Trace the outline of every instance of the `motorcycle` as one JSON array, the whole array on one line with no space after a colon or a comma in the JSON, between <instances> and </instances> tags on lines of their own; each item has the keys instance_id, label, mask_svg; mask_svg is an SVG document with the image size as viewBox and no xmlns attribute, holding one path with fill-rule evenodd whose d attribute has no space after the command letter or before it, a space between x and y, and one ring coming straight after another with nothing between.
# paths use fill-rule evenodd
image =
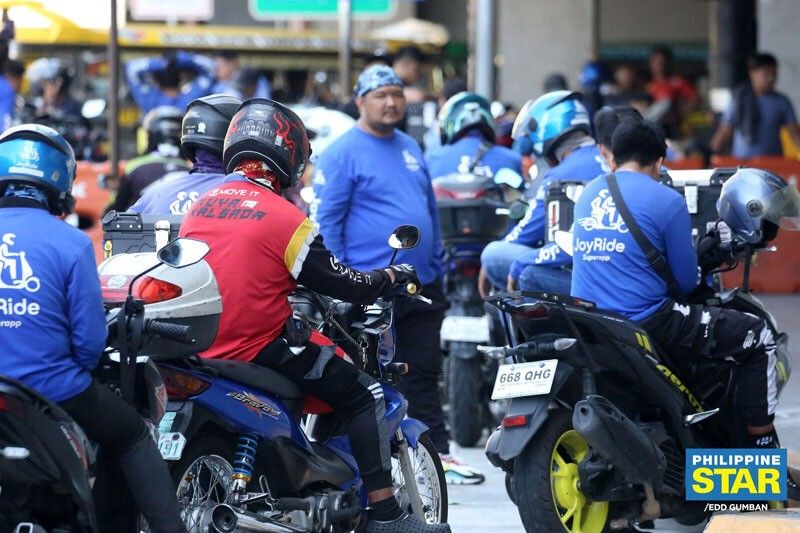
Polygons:
<instances>
[{"instance_id":1,"label":"motorcycle","mask_svg":"<svg viewBox=\"0 0 800 533\"><path fill-rule=\"evenodd\" d=\"M450 359L444 371L445 390L443 394L447 399L451 434L458 445L466 447L475 446L482 434L484 428L492 428L502 417L502 405L489 399L497 365L495 361L482 356L476 347L491 340L502 344L496 333L503 331L493 323L493 316L487 313L477 287L481 253L487 244L504 236L508 228L508 205L513 199L511 195L522 187L523 179L510 169L501 169L494 178L470 174L451 174L433 179L433 188L437 201L446 267L444 288L450 305L442 325L441 340Z\"/></svg>"},{"instance_id":2,"label":"motorcycle","mask_svg":"<svg viewBox=\"0 0 800 533\"><path fill-rule=\"evenodd\" d=\"M37 533L47 531L93 533L104 531L138 532L143 524L116 465L94 444L90 442L81 428L57 405L18 381L0 375L0 530ZM142 313L144 302L123 288L123 281L130 280L128 287L134 286L138 276L118 276L110 283L105 277L103 291L107 301L107 347L93 373L94 378L117 393L137 409L155 436L167 404L166 388L153 361L140 355L140 351L159 339L176 337L172 325L145 318ZM192 342L181 334L182 342ZM99 271L104 279L102 264Z\"/></svg>"},{"instance_id":3,"label":"motorcycle","mask_svg":"<svg viewBox=\"0 0 800 533\"><path fill-rule=\"evenodd\" d=\"M736 382L736 364L724 361L698 360L690 362L672 360L638 325L610 312L599 310L592 302L555 294L517 292L497 295L489 301L503 313L504 325L511 346L485 349L488 355L505 362L499 369L492 397L509 399L508 413L487 443L485 453L492 464L506 472L506 490L517 505L526 531L581 531L593 533L639 526L657 518L674 518L683 523L699 523L707 517L703 502L685 501L685 450L691 448L726 448L747 447L745 424L733 406L731 393ZM776 339L777 387L779 395L791 374L787 333L782 333L771 314L748 289L750 262L757 248L734 236L731 240L697 252L721 254L729 268L744 262L743 287L716 293L710 288L696 296L695 302L751 313L765 320ZM555 239L569 254L571 238Z\"/></svg>"},{"instance_id":4,"label":"motorcycle","mask_svg":"<svg viewBox=\"0 0 800 533\"><path fill-rule=\"evenodd\" d=\"M138 289L153 296L143 306L146 319L171 322L173 329L190 333L195 342L191 347L169 340L143 350L157 361L170 401L160 427L160 451L171 466L184 519L189 531L273 531L277 532L324 531L352 531L365 523L366 496L346 434L345 417L308 398L296 384L274 371L251 363L199 358L195 354L209 347L216 335L222 303L213 273L205 260L180 271L164 265L152 271ZM333 301L300 288L293 298L296 313L307 313L309 322L316 325L311 341L334 347L338 356L347 357L381 382L386 403L386 421L391 442L394 490L401 506L429 523L447 521L447 492L440 459L421 422L405 417L408 403L392 386L408 368L404 364L393 363L392 300L381 300L370 306L357 306ZM414 247L419 239L419 230L412 226L400 226L388 241L395 250ZM185 249L208 248L204 243L180 238L161 249L158 256L182 255ZM116 254L118 271L128 268L125 264L142 254ZM407 286L402 296L424 299L414 286Z\"/></svg>"}]
</instances>

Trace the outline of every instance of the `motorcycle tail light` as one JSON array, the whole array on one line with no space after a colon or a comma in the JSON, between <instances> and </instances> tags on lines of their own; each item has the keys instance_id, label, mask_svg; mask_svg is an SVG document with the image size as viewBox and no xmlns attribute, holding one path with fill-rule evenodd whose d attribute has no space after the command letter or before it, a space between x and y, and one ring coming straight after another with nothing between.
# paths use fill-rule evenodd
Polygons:
<instances>
[{"instance_id":1,"label":"motorcycle tail light","mask_svg":"<svg viewBox=\"0 0 800 533\"><path fill-rule=\"evenodd\" d=\"M163 378L168 398L174 400L185 400L198 395L210 388L211 384L190 374L172 368L164 367L159 367L159 372Z\"/></svg>"},{"instance_id":2,"label":"motorcycle tail light","mask_svg":"<svg viewBox=\"0 0 800 533\"><path fill-rule=\"evenodd\" d=\"M0 396L0 412L5 412L7 409L6 399L4 397Z\"/></svg>"},{"instance_id":3,"label":"motorcycle tail light","mask_svg":"<svg viewBox=\"0 0 800 533\"><path fill-rule=\"evenodd\" d=\"M540 302L529 304L523 306L512 311L515 318L520 319L538 319L547 317L549 313L547 306Z\"/></svg>"},{"instance_id":4,"label":"motorcycle tail light","mask_svg":"<svg viewBox=\"0 0 800 533\"><path fill-rule=\"evenodd\" d=\"M502 424L504 428L508 428L521 427L527 425L527 417L524 415L519 415L515 416L507 416L503 419Z\"/></svg>"},{"instance_id":5,"label":"motorcycle tail light","mask_svg":"<svg viewBox=\"0 0 800 533\"><path fill-rule=\"evenodd\" d=\"M479 273L480 269L480 264L468 262L463 263L459 264L458 268L461 275L465 277L477 277Z\"/></svg>"},{"instance_id":6,"label":"motorcycle tail light","mask_svg":"<svg viewBox=\"0 0 800 533\"><path fill-rule=\"evenodd\" d=\"M166 301L181 296L182 292L182 288L178 286L160 279L148 276L144 276L135 282L133 288L132 292L134 296L141 299L145 304L149 304Z\"/></svg>"}]
</instances>

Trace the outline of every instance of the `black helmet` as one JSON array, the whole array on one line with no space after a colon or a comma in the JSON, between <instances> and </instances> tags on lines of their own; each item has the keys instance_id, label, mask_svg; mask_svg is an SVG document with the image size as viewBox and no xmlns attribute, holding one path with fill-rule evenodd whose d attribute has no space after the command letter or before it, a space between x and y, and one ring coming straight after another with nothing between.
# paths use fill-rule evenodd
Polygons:
<instances>
[{"instance_id":1,"label":"black helmet","mask_svg":"<svg viewBox=\"0 0 800 533\"><path fill-rule=\"evenodd\" d=\"M224 94L214 94L194 100L187 105L186 112L182 124L182 132L180 140L182 152L190 161L195 161L195 153L198 148L205 149L217 155L222 158L224 140L229 125L232 118L241 105L241 100L233 96Z\"/></svg>"},{"instance_id":2,"label":"black helmet","mask_svg":"<svg viewBox=\"0 0 800 533\"><path fill-rule=\"evenodd\" d=\"M155 151L160 144L168 144L180 147L181 129L181 123L183 115L179 109L171 106L160 106L153 109L146 114L142 123L142 128L146 135L146 152Z\"/></svg>"},{"instance_id":3,"label":"black helmet","mask_svg":"<svg viewBox=\"0 0 800 533\"><path fill-rule=\"evenodd\" d=\"M264 98L256 98L245 101L231 120L224 142L223 159L226 172L231 173L242 161L249 160L263 161L272 170L284 189L295 185L302 174L311 152L307 134L302 120L290 109L274 101Z\"/></svg>"}]
</instances>

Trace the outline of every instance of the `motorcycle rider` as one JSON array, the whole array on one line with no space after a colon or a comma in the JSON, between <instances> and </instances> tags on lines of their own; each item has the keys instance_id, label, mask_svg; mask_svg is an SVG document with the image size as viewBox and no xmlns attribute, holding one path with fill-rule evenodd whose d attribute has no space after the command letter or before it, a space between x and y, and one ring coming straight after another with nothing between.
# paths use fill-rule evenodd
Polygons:
<instances>
[{"instance_id":1,"label":"motorcycle rider","mask_svg":"<svg viewBox=\"0 0 800 533\"><path fill-rule=\"evenodd\" d=\"M442 146L425 155L430 177L438 177L457 172L462 173L470 173L491 178L501 168L509 168L521 174L521 158L519 154L507 148L495 144L495 128L489 102L481 96L475 93L464 91L456 94L446 101L439 114L439 127Z\"/></svg>"},{"instance_id":2,"label":"motorcycle rider","mask_svg":"<svg viewBox=\"0 0 800 533\"><path fill-rule=\"evenodd\" d=\"M84 121L81 111L82 107L80 102L70 95L70 89L71 83L74 76L74 68L57 58L41 58L31 63L26 72L28 79L35 88L34 92L38 94L34 101L36 117L48 116L56 122L64 120L74 121L79 123Z\"/></svg>"},{"instance_id":3,"label":"motorcycle rider","mask_svg":"<svg viewBox=\"0 0 800 533\"><path fill-rule=\"evenodd\" d=\"M241 99L225 94L214 94L194 100L188 105L182 122L180 143L182 152L193 164L193 168L186 174L174 174L157 181L144 190L140 199L129 210L141 213L184 215L195 201L207 191L221 182L225 176L222 160L223 142L231 119L241 104Z\"/></svg>"},{"instance_id":4,"label":"motorcycle rider","mask_svg":"<svg viewBox=\"0 0 800 533\"><path fill-rule=\"evenodd\" d=\"M479 290L484 298L488 295L490 284L498 288L505 288L509 283L510 266L517 258L528 264L532 263L545 241L545 198L548 185L554 181L563 180L588 182L598 176L602 170L603 158L590 134L589 115L581 102L579 93L567 91L553 91L525 104L516 119L512 134L521 151L526 151L529 146L535 155L546 160L551 167L544 176L524 216L503 240L490 243L484 250L481 257L482 266L479 281ZM570 273L552 269L550 283L558 287L568 283Z\"/></svg>"},{"instance_id":5,"label":"motorcycle rider","mask_svg":"<svg viewBox=\"0 0 800 533\"><path fill-rule=\"evenodd\" d=\"M566 253L554 242L549 242L537 250L532 261L530 255L526 254L516 259L511 265L509 276L511 280L515 280L516 284L510 283L508 289L513 290L515 286L522 290L532 291L553 292L560 294L570 294L572 257ZM642 115L635 109L629 106L618 106L614 107L605 107L595 113L593 121L597 146L604 159L603 169L609 168L613 161L613 156L611 152L611 138L616 127L625 120L643 120Z\"/></svg>"},{"instance_id":6,"label":"motorcycle rider","mask_svg":"<svg viewBox=\"0 0 800 533\"><path fill-rule=\"evenodd\" d=\"M736 360L739 377L734 399L746 423L751 447L778 447L773 421L777 400L774 338L765 321L752 315L728 309L680 303L675 299L676 291L688 296L699 282L698 258L692 243L691 221L683 195L657 182L666 151L665 135L656 124L626 120L614 131L612 142L615 172L621 193L633 218L658 252L662 254L672 275L676 289L670 291L666 282L648 260L614 205L606 176L599 178L588 185L575 205L574 257L572 295L595 302L599 308L615 311L640 324L660 346L676 358L688 360L700 357ZM800 222L800 197L794 188L769 172L753 169L741 169L725 183L719 205L720 214L738 235L750 235L753 244L766 241L777 229L776 225L785 214L777 210L789 206L789 216Z\"/></svg>"},{"instance_id":7,"label":"motorcycle rider","mask_svg":"<svg viewBox=\"0 0 800 533\"><path fill-rule=\"evenodd\" d=\"M116 193L116 197L107 210L125 211L138 200L146 187L174 172L184 173L189 170L188 164L180 155L181 126L183 115L177 108L162 106L154 109L145 115L140 132L144 136L139 139L142 145L142 155L127 162Z\"/></svg>"},{"instance_id":8,"label":"motorcycle rider","mask_svg":"<svg viewBox=\"0 0 800 533\"><path fill-rule=\"evenodd\" d=\"M13 262L12 248L20 264L0 281L0 301L14 304L14 311L0 304L0 317L7 319L0 322L0 374L19 380L61 406L109 456L115 458L139 510L146 518L152 532L186 532L180 518L174 488L166 466L145 423L135 410L106 387L93 380L91 372L97 364L105 344L107 331L92 243L86 235L57 218L72 211L74 201L71 192L76 166L74 154L66 140L53 129L35 124L25 124L9 129L0 136L0 224L4 245L4 263Z\"/></svg>"},{"instance_id":9,"label":"motorcycle rider","mask_svg":"<svg viewBox=\"0 0 800 533\"><path fill-rule=\"evenodd\" d=\"M269 99L253 99L245 101L232 119L224 143L223 159L228 175L222 184L208 192L193 205L181 226L181 236L204 240L212 250L206 258L216 276L224 303L217 339L203 357L250 361L277 370L336 409L351 414L348 435L371 505L367 532L449 532L447 524L428 525L401 510L393 495L390 453L382 388L373 378L333 354L333 350L310 343L293 317L287 296L300 284L332 297L358 303L368 303L409 283L421 285L412 266L396 265L364 273L341 264L325 246L313 224L299 209L279 195L281 191L295 184L303 172L311 151L304 125L293 111Z\"/></svg>"}]
</instances>

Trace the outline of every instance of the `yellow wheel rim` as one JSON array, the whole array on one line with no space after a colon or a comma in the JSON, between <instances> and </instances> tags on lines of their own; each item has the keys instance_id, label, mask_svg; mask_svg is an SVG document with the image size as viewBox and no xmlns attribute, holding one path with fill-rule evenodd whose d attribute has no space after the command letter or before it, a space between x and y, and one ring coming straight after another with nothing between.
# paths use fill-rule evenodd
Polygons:
<instances>
[{"instance_id":1,"label":"yellow wheel rim","mask_svg":"<svg viewBox=\"0 0 800 533\"><path fill-rule=\"evenodd\" d=\"M579 488L578 464L588 456L588 446L585 440L574 430L569 430L562 434L557 441L552 451L550 472L551 492L555 510L565 530L572 533L601 533L607 522L609 507L609 502L589 502Z\"/></svg>"}]
</instances>

